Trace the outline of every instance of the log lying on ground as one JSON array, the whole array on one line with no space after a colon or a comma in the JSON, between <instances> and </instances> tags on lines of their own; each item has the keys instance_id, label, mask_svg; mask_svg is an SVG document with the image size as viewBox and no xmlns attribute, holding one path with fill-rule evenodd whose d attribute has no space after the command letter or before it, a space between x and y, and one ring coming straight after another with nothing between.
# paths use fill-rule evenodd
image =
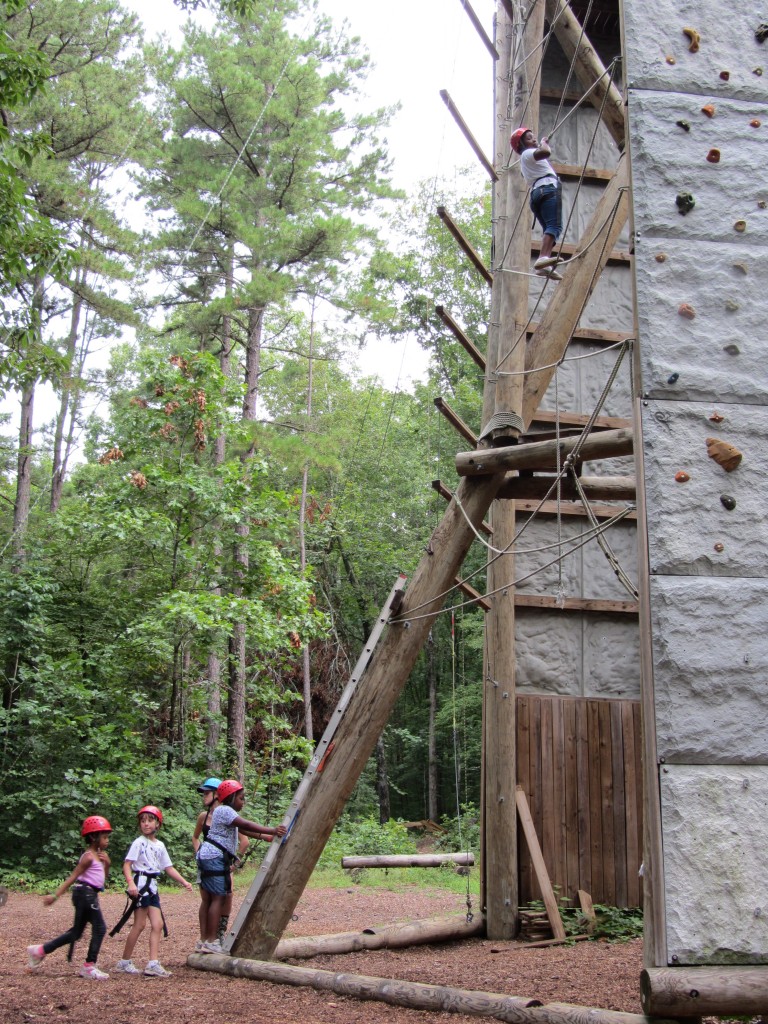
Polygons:
<instances>
[{"instance_id":1,"label":"log lying on ground","mask_svg":"<svg viewBox=\"0 0 768 1024\"><path fill-rule=\"evenodd\" d=\"M517 1024L672 1024L672 1022L631 1013L593 1009L565 1004L543 1005L536 999L360 975L337 973L263 961L228 956L224 954L206 954L192 953L187 960L188 966L197 969L275 983L315 988L361 999L378 1000L388 1004L412 1008L493 1018Z\"/></svg>"},{"instance_id":2,"label":"log lying on ground","mask_svg":"<svg viewBox=\"0 0 768 1024\"><path fill-rule=\"evenodd\" d=\"M469 923L463 915L449 918L414 921L368 929L361 932L352 932L281 939L274 953L275 959L306 958L322 954L341 954L366 950L404 948L412 945L445 942L468 938L483 934L484 926L482 915L478 915Z\"/></svg>"},{"instance_id":3,"label":"log lying on ground","mask_svg":"<svg viewBox=\"0 0 768 1024\"><path fill-rule=\"evenodd\" d=\"M762 965L746 966L702 966L643 969L641 976L641 1002L646 1012L664 1012L676 1017L723 1016L751 1016L768 1012L768 967Z\"/></svg>"},{"instance_id":4,"label":"log lying on ground","mask_svg":"<svg viewBox=\"0 0 768 1024\"><path fill-rule=\"evenodd\" d=\"M395 855L347 856L342 858L342 867L347 869L376 867L380 868L413 867L437 867L447 863L454 863L460 865L474 865L474 854L466 853Z\"/></svg>"}]
</instances>

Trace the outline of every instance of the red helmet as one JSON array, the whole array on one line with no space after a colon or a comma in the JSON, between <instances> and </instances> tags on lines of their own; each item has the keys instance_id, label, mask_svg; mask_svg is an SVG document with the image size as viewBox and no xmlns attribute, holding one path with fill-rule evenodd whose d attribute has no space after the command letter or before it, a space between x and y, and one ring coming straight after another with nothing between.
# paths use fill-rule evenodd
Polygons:
<instances>
[{"instance_id":1,"label":"red helmet","mask_svg":"<svg viewBox=\"0 0 768 1024\"><path fill-rule=\"evenodd\" d=\"M81 830L81 836L85 836L91 834L99 832L111 832L112 828L108 820L102 816L94 815L86 818L83 822Z\"/></svg>"},{"instance_id":2,"label":"red helmet","mask_svg":"<svg viewBox=\"0 0 768 1024\"><path fill-rule=\"evenodd\" d=\"M520 127L511 134L510 141L511 145L514 151L519 154L520 153L519 144L524 134L531 130L527 127Z\"/></svg>"},{"instance_id":3,"label":"red helmet","mask_svg":"<svg viewBox=\"0 0 768 1024\"><path fill-rule=\"evenodd\" d=\"M244 789L244 786L236 780L227 779L221 782L217 790L217 797L220 802L224 801L233 794Z\"/></svg>"},{"instance_id":4,"label":"red helmet","mask_svg":"<svg viewBox=\"0 0 768 1024\"><path fill-rule=\"evenodd\" d=\"M163 816L161 810L155 806L151 805L148 805L141 808L137 816L139 818L144 814L150 814L157 818L161 826L163 823Z\"/></svg>"}]
</instances>

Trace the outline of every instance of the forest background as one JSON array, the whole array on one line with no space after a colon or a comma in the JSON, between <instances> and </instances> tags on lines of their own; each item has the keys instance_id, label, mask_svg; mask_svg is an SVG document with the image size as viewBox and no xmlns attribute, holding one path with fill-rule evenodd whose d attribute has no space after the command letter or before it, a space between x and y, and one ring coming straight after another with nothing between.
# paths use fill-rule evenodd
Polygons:
<instances>
[{"instance_id":1,"label":"forest background","mask_svg":"<svg viewBox=\"0 0 768 1024\"><path fill-rule=\"evenodd\" d=\"M10 883L59 875L70 864L82 817L98 811L112 820L118 848L133 838L137 808L148 801L163 807L171 849L188 849L189 820L199 807L195 786L208 774L244 778L250 816L273 822L287 804L396 576L414 569L445 506L430 481L453 485L456 438L433 407L438 393L469 423L479 418L482 381L476 366L446 336L434 304L443 304L480 348L488 315L488 291L433 212L446 204L478 252L490 256L490 192L428 181L410 197L392 188L385 132L392 110L354 110L369 62L364 46L304 0L208 0L215 17L209 29L188 20L179 1L182 43L145 42L137 17L114 0L0 0L0 387L21 411L2 422L0 496L0 675L0 771L9 817L0 846L0 878ZM348 807L349 817L367 820L454 818L479 799L482 613L452 594ZM341 357L372 340L412 336L429 355L429 378L407 393L354 374ZM34 409L43 386L56 393L56 412L46 423ZM469 566L482 572L482 551Z\"/></svg>"}]
</instances>

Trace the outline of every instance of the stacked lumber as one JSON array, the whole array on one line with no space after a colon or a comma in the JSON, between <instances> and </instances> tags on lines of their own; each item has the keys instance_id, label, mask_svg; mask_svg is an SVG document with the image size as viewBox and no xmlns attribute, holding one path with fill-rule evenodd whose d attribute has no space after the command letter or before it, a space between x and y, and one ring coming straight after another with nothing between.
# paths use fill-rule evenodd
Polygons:
<instances>
[{"instance_id":1,"label":"stacked lumber","mask_svg":"<svg viewBox=\"0 0 768 1024\"><path fill-rule=\"evenodd\" d=\"M553 939L553 931L546 910L520 910L519 914L520 924L518 939L523 942L535 942Z\"/></svg>"}]
</instances>

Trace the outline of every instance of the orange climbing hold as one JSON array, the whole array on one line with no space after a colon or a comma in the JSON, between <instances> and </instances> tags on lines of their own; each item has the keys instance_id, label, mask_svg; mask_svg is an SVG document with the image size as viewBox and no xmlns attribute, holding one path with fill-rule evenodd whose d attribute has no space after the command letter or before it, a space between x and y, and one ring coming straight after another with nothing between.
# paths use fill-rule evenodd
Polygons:
<instances>
[{"instance_id":1,"label":"orange climbing hold","mask_svg":"<svg viewBox=\"0 0 768 1024\"><path fill-rule=\"evenodd\" d=\"M717 438L709 437L705 439L708 456L718 463L726 472L732 472L739 466L743 458L743 454L734 445Z\"/></svg>"},{"instance_id":2,"label":"orange climbing hold","mask_svg":"<svg viewBox=\"0 0 768 1024\"><path fill-rule=\"evenodd\" d=\"M689 474L682 470L675 473L675 480L680 483L689 482L690 478Z\"/></svg>"},{"instance_id":3,"label":"orange climbing hold","mask_svg":"<svg viewBox=\"0 0 768 1024\"><path fill-rule=\"evenodd\" d=\"M695 310L690 304L686 303L682 303L679 307L678 312L679 315L687 319L692 320L695 318L696 314Z\"/></svg>"},{"instance_id":4,"label":"orange climbing hold","mask_svg":"<svg viewBox=\"0 0 768 1024\"><path fill-rule=\"evenodd\" d=\"M709 416L709 420L717 424L723 422L724 416L717 411L715 411Z\"/></svg>"},{"instance_id":5,"label":"orange climbing hold","mask_svg":"<svg viewBox=\"0 0 768 1024\"><path fill-rule=\"evenodd\" d=\"M754 128L758 128L761 127L761 121L756 118L750 121L750 126Z\"/></svg>"},{"instance_id":6,"label":"orange climbing hold","mask_svg":"<svg viewBox=\"0 0 768 1024\"><path fill-rule=\"evenodd\" d=\"M716 148L711 148L706 156L706 160L711 163L719 163L721 154L720 155L720 150Z\"/></svg>"},{"instance_id":7,"label":"orange climbing hold","mask_svg":"<svg viewBox=\"0 0 768 1024\"><path fill-rule=\"evenodd\" d=\"M715 116L716 109L713 104L706 104L701 108L701 112L705 114L707 117L712 118Z\"/></svg>"}]
</instances>

